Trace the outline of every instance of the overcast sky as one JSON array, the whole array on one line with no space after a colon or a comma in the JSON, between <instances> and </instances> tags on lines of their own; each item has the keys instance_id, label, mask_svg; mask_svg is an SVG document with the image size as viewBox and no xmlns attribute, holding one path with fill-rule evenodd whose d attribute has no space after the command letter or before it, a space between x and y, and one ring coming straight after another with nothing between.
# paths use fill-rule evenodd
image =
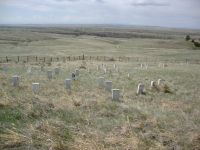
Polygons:
<instances>
[{"instance_id":1,"label":"overcast sky","mask_svg":"<svg viewBox=\"0 0 200 150\"><path fill-rule=\"evenodd\" d=\"M200 29L200 0L0 0L0 24L115 24L134 25L157 26L177 27L184 28L196 28Z\"/></svg>"}]
</instances>

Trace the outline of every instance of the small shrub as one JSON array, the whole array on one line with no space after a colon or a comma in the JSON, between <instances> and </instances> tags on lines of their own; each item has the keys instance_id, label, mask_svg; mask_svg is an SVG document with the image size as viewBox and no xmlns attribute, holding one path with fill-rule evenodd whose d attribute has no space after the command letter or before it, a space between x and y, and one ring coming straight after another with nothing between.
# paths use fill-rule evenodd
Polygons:
<instances>
[{"instance_id":1,"label":"small shrub","mask_svg":"<svg viewBox=\"0 0 200 150\"><path fill-rule=\"evenodd\" d=\"M191 35L186 35L185 40L188 41L191 39L190 36Z\"/></svg>"},{"instance_id":2,"label":"small shrub","mask_svg":"<svg viewBox=\"0 0 200 150\"><path fill-rule=\"evenodd\" d=\"M110 59L107 60L109 61L115 61L115 59L114 58L110 58Z\"/></svg>"}]
</instances>

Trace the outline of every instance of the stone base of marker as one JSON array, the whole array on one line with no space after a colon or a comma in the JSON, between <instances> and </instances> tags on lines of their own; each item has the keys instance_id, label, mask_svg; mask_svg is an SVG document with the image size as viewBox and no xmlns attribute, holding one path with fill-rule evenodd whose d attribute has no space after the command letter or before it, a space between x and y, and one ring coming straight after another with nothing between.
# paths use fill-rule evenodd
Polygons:
<instances>
[{"instance_id":1,"label":"stone base of marker","mask_svg":"<svg viewBox=\"0 0 200 150\"><path fill-rule=\"evenodd\" d=\"M38 94L40 90L40 84L38 83L32 83L32 90L34 94Z\"/></svg>"},{"instance_id":2,"label":"stone base of marker","mask_svg":"<svg viewBox=\"0 0 200 150\"><path fill-rule=\"evenodd\" d=\"M65 87L67 90L71 90L71 79L66 79L65 82Z\"/></svg>"},{"instance_id":3,"label":"stone base of marker","mask_svg":"<svg viewBox=\"0 0 200 150\"><path fill-rule=\"evenodd\" d=\"M120 90L118 89L112 89L112 100L115 101L119 101L120 97Z\"/></svg>"},{"instance_id":4,"label":"stone base of marker","mask_svg":"<svg viewBox=\"0 0 200 150\"><path fill-rule=\"evenodd\" d=\"M15 86L19 86L19 81L20 77L16 75L15 74L12 78L12 85Z\"/></svg>"},{"instance_id":5,"label":"stone base of marker","mask_svg":"<svg viewBox=\"0 0 200 150\"><path fill-rule=\"evenodd\" d=\"M104 77L99 77L98 80L98 86L102 88L104 87L104 79L105 81Z\"/></svg>"},{"instance_id":6,"label":"stone base of marker","mask_svg":"<svg viewBox=\"0 0 200 150\"><path fill-rule=\"evenodd\" d=\"M47 73L47 77L50 81L53 77L53 72L50 70L48 70Z\"/></svg>"},{"instance_id":7,"label":"stone base of marker","mask_svg":"<svg viewBox=\"0 0 200 150\"><path fill-rule=\"evenodd\" d=\"M144 88L144 84L140 84L142 83L138 84L137 94L140 95L145 94Z\"/></svg>"},{"instance_id":8,"label":"stone base of marker","mask_svg":"<svg viewBox=\"0 0 200 150\"><path fill-rule=\"evenodd\" d=\"M112 88L112 81L105 81L105 90L109 92L111 92Z\"/></svg>"}]
</instances>

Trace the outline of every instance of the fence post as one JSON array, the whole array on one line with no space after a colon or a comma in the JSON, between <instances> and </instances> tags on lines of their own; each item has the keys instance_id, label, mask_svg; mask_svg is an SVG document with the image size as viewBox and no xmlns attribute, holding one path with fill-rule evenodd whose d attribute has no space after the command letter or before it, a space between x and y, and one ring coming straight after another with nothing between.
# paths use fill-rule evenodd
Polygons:
<instances>
[{"instance_id":1,"label":"fence post","mask_svg":"<svg viewBox=\"0 0 200 150\"><path fill-rule=\"evenodd\" d=\"M37 56L35 58L37 63L38 59Z\"/></svg>"},{"instance_id":2,"label":"fence post","mask_svg":"<svg viewBox=\"0 0 200 150\"><path fill-rule=\"evenodd\" d=\"M8 57L6 55L6 61L8 64Z\"/></svg>"}]
</instances>

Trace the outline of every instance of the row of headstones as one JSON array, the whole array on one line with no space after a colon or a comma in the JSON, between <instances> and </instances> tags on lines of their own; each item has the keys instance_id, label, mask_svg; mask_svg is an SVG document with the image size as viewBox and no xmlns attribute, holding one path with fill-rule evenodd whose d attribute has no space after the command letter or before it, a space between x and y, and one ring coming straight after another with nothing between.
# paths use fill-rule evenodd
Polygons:
<instances>
[{"instance_id":1,"label":"row of headstones","mask_svg":"<svg viewBox=\"0 0 200 150\"><path fill-rule=\"evenodd\" d=\"M157 86L161 86L164 85L164 81L166 81L162 79L158 79L157 84L156 86L156 83L155 81L151 81L150 86L151 89L157 88L155 87ZM139 82L137 90L137 94L140 95L145 94L145 88L144 84L140 83Z\"/></svg>"},{"instance_id":2,"label":"row of headstones","mask_svg":"<svg viewBox=\"0 0 200 150\"><path fill-rule=\"evenodd\" d=\"M103 65L98 65L97 67L97 71L99 71L103 70L105 74L109 71L111 74L112 70L110 68L109 70L106 64L101 64ZM115 64L114 63L113 67L116 72L119 72L119 67Z\"/></svg>"},{"instance_id":3,"label":"row of headstones","mask_svg":"<svg viewBox=\"0 0 200 150\"><path fill-rule=\"evenodd\" d=\"M97 67L97 71L103 70L105 74L106 74L108 70L106 65L104 64L101 65L103 66L99 65ZM140 68L143 69L148 69L149 67L149 65L145 63L144 64L140 64ZM163 63L159 63L158 66L159 67L165 68L169 65ZM116 72L119 72L119 68L115 63L113 66ZM110 71L111 73L111 70Z\"/></svg>"},{"instance_id":4,"label":"row of headstones","mask_svg":"<svg viewBox=\"0 0 200 150\"><path fill-rule=\"evenodd\" d=\"M140 64L140 68L143 69L148 69L149 65L145 63L146 64ZM164 68L168 67L168 65L163 63L159 63L158 66L159 67Z\"/></svg>"},{"instance_id":5,"label":"row of headstones","mask_svg":"<svg viewBox=\"0 0 200 150\"><path fill-rule=\"evenodd\" d=\"M65 82L65 88L71 90L71 80L75 80L79 75L79 70L77 69L76 68L75 73L73 71L71 79L66 79ZM38 83L32 83L32 89L33 93L38 94L40 90L40 84ZM19 86L20 78L18 75L14 75L12 78L12 85L15 86ZM47 73L47 77L50 81L53 77L53 72L52 70L48 70ZM54 71L55 75L58 75L60 71L60 69L59 68L55 68Z\"/></svg>"},{"instance_id":6,"label":"row of headstones","mask_svg":"<svg viewBox=\"0 0 200 150\"><path fill-rule=\"evenodd\" d=\"M105 81L104 77L99 77L98 79L98 83L99 87L101 87L106 88L104 89L110 92L111 90L112 94L112 100L114 100L119 101L120 97L120 89L113 89L112 86L112 81ZM145 88L144 84L140 83L139 82L137 90L137 94L140 95L145 94ZM164 84L164 80L162 79L158 79L158 86L160 86ZM151 89L152 89L156 87L156 83L155 81L151 81Z\"/></svg>"},{"instance_id":7,"label":"row of headstones","mask_svg":"<svg viewBox=\"0 0 200 150\"><path fill-rule=\"evenodd\" d=\"M98 78L98 83L99 87L103 87L106 89L104 90L111 91L112 93L112 99L115 100L119 100L120 94L120 90L118 89L112 89L112 81L105 81L103 76ZM75 78L79 76L79 71L80 70L76 69L74 74L73 72L72 75L71 79L66 79L65 82L65 88L69 90L71 90L71 81L77 79ZM137 93L138 95L146 93L145 92L144 84L140 83L138 84ZM39 93L40 88L40 84L38 83L32 83L32 91L35 93ZM15 75L12 79L13 86L19 86L19 76ZM47 72L47 76L49 80L51 80L53 76L53 72L52 70L48 70ZM156 83L155 81L151 81L151 86L152 90L156 85ZM162 84L163 84L164 79L159 79L158 82L158 86ZM55 74L59 74L59 68L55 68Z\"/></svg>"}]
</instances>

